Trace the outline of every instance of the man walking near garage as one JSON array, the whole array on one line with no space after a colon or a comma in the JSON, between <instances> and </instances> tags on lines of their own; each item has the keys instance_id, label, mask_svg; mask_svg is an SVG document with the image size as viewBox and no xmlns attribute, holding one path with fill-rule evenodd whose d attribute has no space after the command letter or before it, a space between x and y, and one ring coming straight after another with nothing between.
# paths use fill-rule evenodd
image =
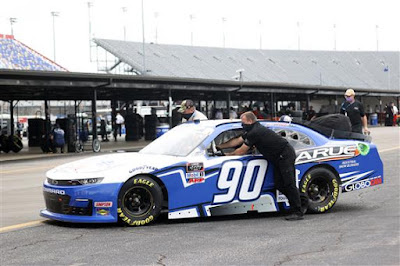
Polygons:
<instances>
[{"instance_id":1,"label":"man walking near garage","mask_svg":"<svg viewBox=\"0 0 400 266\"><path fill-rule=\"evenodd\" d=\"M177 111L181 113L183 117L182 122L185 122L197 120L207 120L207 117L202 113L195 108L194 103L192 100L189 99L182 101L180 109Z\"/></svg>"},{"instance_id":2,"label":"man walking near garage","mask_svg":"<svg viewBox=\"0 0 400 266\"><path fill-rule=\"evenodd\" d=\"M344 102L343 103L340 109L340 113L345 115L348 116L351 122L352 128L352 132L363 134L363 128L365 133L369 133L369 130L367 126L367 118L364 111L364 108L361 102L355 100L355 94L354 90L350 89L348 89L345 93L345 97L346 101Z\"/></svg>"},{"instance_id":3,"label":"man walking near garage","mask_svg":"<svg viewBox=\"0 0 400 266\"><path fill-rule=\"evenodd\" d=\"M227 153L226 155L243 155L247 153L249 149L255 146L260 152L266 160L274 165L274 179L276 188L288 198L290 206L290 214L284 219L289 220L299 220L303 219L303 213L301 209L301 203L299 190L296 186L295 171L295 167L294 165L296 157L295 151L286 139L277 134L273 131L263 126L258 122L256 117L253 112L246 112L241 115L242 125L245 132L243 136L236 138L217 146L217 148L222 149L241 146L231 153Z\"/></svg>"}]
</instances>

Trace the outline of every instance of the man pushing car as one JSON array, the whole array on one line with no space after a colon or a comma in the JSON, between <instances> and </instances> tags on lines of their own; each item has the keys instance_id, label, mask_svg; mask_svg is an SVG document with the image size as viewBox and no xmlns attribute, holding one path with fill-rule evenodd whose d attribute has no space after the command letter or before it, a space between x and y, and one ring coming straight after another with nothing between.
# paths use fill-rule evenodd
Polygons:
<instances>
[{"instance_id":1,"label":"man pushing car","mask_svg":"<svg viewBox=\"0 0 400 266\"><path fill-rule=\"evenodd\" d=\"M277 134L273 131L261 125L257 120L256 116L251 112L245 112L240 117L245 134L237 138L232 139L225 143L218 145L217 148L220 149L233 148L242 145L234 151L225 155L243 155L247 153L249 149L255 146L260 152L266 160L274 165L274 180L276 188L287 197L290 205L290 214L284 219L289 220L299 220L303 219L303 213L301 209L301 203L299 190L296 186L295 173L295 163L296 155L294 150L287 140Z\"/></svg>"}]
</instances>

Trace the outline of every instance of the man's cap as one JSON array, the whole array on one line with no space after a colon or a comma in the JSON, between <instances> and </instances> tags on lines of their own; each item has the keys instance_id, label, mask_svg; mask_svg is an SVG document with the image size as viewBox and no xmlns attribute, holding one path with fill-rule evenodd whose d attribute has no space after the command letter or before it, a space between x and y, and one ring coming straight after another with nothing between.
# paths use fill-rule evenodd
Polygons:
<instances>
[{"instance_id":1,"label":"man's cap","mask_svg":"<svg viewBox=\"0 0 400 266\"><path fill-rule=\"evenodd\" d=\"M355 96L355 93L353 89L348 89L347 91L346 89L345 96Z\"/></svg>"},{"instance_id":2,"label":"man's cap","mask_svg":"<svg viewBox=\"0 0 400 266\"><path fill-rule=\"evenodd\" d=\"M181 106L178 111L178 112L183 113L185 110L190 108L194 106L194 102L191 100L187 99L187 100L182 101Z\"/></svg>"}]
</instances>

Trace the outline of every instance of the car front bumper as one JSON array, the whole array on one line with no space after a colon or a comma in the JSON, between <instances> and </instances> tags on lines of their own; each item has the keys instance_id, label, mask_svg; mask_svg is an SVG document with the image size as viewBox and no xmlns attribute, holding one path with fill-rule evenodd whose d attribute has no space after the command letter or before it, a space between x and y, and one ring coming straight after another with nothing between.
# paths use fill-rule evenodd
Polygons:
<instances>
[{"instance_id":1,"label":"car front bumper","mask_svg":"<svg viewBox=\"0 0 400 266\"><path fill-rule=\"evenodd\" d=\"M46 209L40 210L40 215L43 217L55 220L67 222L82 223L108 223L117 222L118 218L117 214L118 198L119 189L123 185L118 183L70 186L60 186L50 185L46 180L43 186L43 192L46 205Z\"/></svg>"}]
</instances>

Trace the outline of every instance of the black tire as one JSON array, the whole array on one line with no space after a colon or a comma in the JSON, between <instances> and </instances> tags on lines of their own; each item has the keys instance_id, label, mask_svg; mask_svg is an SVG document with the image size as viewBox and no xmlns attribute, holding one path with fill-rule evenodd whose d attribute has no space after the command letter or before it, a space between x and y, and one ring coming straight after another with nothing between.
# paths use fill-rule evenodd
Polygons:
<instances>
[{"instance_id":1,"label":"black tire","mask_svg":"<svg viewBox=\"0 0 400 266\"><path fill-rule=\"evenodd\" d=\"M17 153L22 150L23 146L21 139L18 136L14 135L10 135L8 138L8 146L13 152Z\"/></svg>"},{"instance_id":2,"label":"black tire","mask_svg":"<svg viewBox=\"0 0 400 266\"><path fill-rule=\"evenodd\" d=\"M74 144L75 152L78 153L83 152L83 143L81 141L78 141L74 142Z\"/></svg>"},{"instance_id":3,"label":"black tire","mask_svg":"<svg viewBox=\"0 0 400 266\"><path fill-rule=\"evenodd\" d=\"M6 153L7 153L11 150L10 149L8 141L8 136L7 136L3 134L1 135L0 136L0 146L2 151Z\"/></svg>"},{"instance_id":4,"label":"black tire","mask_svg":"<svg viewBox=\"0 0 400 266\"><path fill-rule=\"evenodd\" d=\"M339 196L340 186L338 181L334 173L328 169L319 167L320 168L315 168L306 173L303 177L300 183L300 193L304 193L309 198L308 202L308 206L307 210L311 213L322 213L327 211L331 209L337 201Z\"/></svg>"},{"instance_id":5,"label":"black tire","mask_svg":"<svg viewBox=\"0 0 400 266\"><path fill-rule=\"evenodd\" d=\"M152 178L145 176L136 176L127 181L122 187L119 193L118 200L118 215L120 220L131 226L145 225L154 221L159 215L162 208L163 196L161 187Z\"/></svg>"}]
</instances>

